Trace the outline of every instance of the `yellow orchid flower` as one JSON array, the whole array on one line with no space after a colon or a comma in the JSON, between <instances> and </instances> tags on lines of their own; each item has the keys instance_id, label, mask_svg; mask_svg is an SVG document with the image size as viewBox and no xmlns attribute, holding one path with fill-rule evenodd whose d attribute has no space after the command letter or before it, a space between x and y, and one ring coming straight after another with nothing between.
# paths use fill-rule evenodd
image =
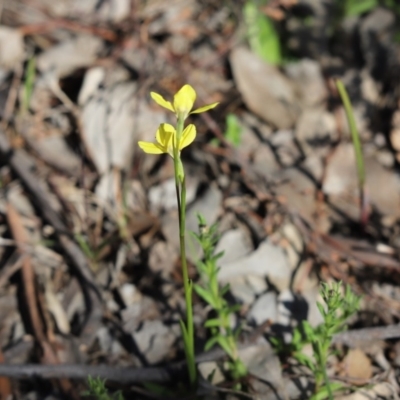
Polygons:
<instances>
[{"instance_id":1,"label":"yellow orchid flower","mask_svg":"<svg viewBox=\"0 0 400 400\"><path fill-rule=\"evenodd\" d=\"M185 84L174 96L173 103L166 100L160 95L154 92L150 93L152 98L156 103L165 108L175 113L178 119L185 120L189 114L197 113L201 113L211 109L215 107L219 104L218 102L207 105L199 108L193 111L192 110L194 104L196 99L196 93L192 86Z\"/></svg>"},{"instance_id":2,"label":"yellow orchid flower","mask_svg":"<svg viewBox=\"0 0 400 400\"><path fill-rule=\"evenodd\" d=\"M191 144L194 140L196 136L196 128L193 124L189 124L184 130L178 143L176 143L177 137L175 128L172 125L165 123L159 125L159 127L156 133L156 143L140 141L138 143L139 147L146 153L151 154L159 154L168 153L173 159L174 155L174 142L179 152L184 148Z\"/></svg>"}]
</instances>

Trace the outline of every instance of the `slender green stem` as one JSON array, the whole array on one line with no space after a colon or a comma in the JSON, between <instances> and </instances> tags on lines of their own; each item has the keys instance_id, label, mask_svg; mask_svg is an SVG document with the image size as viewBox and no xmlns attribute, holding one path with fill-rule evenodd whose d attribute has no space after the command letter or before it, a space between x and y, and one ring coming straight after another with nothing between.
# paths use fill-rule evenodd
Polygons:
<instances>
[{"instance_id":1,"label":"slender green stem","mask_svg":"<svg viewBox=\"0 0 400 400\"><path fill-rule=\"evenodd\" d=\"M182 273L184 286L186 309L186 319L185 323L181 323L185 348L185 352L188 368L190 382L193 386L196 381L196 370L194 348L194 328L193 319L192 296L193 287L192 282L189 278L186 256L185 240L186 208L186 191L185 176L180 176L180 172L182 168L178 146L183 130L183 119L178 119L176 131L176 142L174 145L174 163L176 190L179 216L179 230L180 246Z\"/></svg>"},{"instance_id":2,"label":"slender green stem","mask_svg":"<svg viewBox=\"0 0 400 400\"><path fill-rule=\"evenodd\" d=\"M326 366L327 360L327 353L322 350L320 341L317 344L318 357L317 355L320 365L320 371L322 371L323 378L327 391L329 399L329 400L333 400L333 395L330 381L328 377L326 368L328 367ZM317 392L320 390L321 382L318 382L316 390Z\"/></svg>"},{"instance_id":3,"label":"slender green stem","mask_svg":"<svg viewBox=\"0 0 400 400\"><path fill-rule=\"evenodd\" d=\"M356 124L352 107L348 94L345 87L343 83L338 79L336 82L336 86L342 101L344 107L350 130L354 149L355 153L359 186L361 223L364 225L366 225L368 218L367 205L366 201L365 180L365 169L363 156L361 143L358 130Z\"/></svg>"}]
</instances>

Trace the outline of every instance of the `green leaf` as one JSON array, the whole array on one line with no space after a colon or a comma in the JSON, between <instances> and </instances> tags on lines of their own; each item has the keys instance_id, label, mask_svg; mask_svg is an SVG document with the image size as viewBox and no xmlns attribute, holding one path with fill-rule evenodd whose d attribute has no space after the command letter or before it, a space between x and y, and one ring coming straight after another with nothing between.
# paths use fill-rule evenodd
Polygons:
<instances>
[{"instance_id":1,"label":"green leaf","mask_svg":"<svg viewBox=\"0 0 400 400\"><path fill-rule=\"evenodd\" d=\"M214 318L212 319L208 319L204 324L204 326L208 328L215 327L221 327L221 320L218 318Z\"/></svg>"},{"instance_id":2,"label":"green leaf","mask_svg":"<svg viewBox=\"0 0 400 400\"><path fill-rule=\"evenodd\" d=\"M324 386L319 389L318 393L314 394L311 398L310 400L324 400L329 399L329 390L327 386ZM338 382L333 382L329 384L330 388L330 390L332 393L345 388L346 387L342 384Z\"/></svg>"},{"instance_id":3,"label":"green leaf","mask_svg":"<svg viewBox=\"0 0 400 400\"><path fill-rule=\"evenodd\" d=\"M306 320L304 320L302 326L306 337L308 341L312 341L311 342L317 339L316 336L315 331L308 321Z\"/></svg>"},{"instance_id":4,"label":"green leaf","mask_svg":"<svg viewBox=\"0 0 400 400\"><path fill-rule=\"evenodd\" d=\"M233 358L233 355L231 347L227 338L227 337L220 335L218 336L217 337L217 342L230 357Z\"/></svg>"},{"instance_id":5,"label":"green leaf","mask_svg":"<svg viewBox=\"0 0 400 400\"><path fill-rule=\"evenodd\" d=\"M243 8L244 18L246 24L248 41L253 52L270 64L278 65L282 64L282 55L279 35L272 20L261 13L254 1L250 0L245 3Z\"/></svg>"},{"instance_id":6,"label":"green leaf","mask_svg":"<svg viewBox=\"0 0 400 400\"><path fill-rule=\"evenodd\" d=\"M214 300L212 294L198 284L195 284L194 287L195 290L198 295L206 302L214 308L216 308L216 305Z\"/></svg>"},{"instance_id":7,"label":"green leaf","mask_svg":"<svg viewBox=\"0 0 400 400\"><path fill-rule=\"evenodd\" d=\"M317 303L317 307L323 317L327 316L326 315L326 313L325 306L321 303L317 302L316 305Z\"/></svg>"},{"instance_id":8,"label":"green leaf","mask_svg":"<svg viewBox=\"0 0 400 400\"><path fill-rule=\"evenodd\" d=\"M211 337L206 343L204 349L204 351L208 351L209 350L213 347L218 343L218 336L213 336L215 337Z\"/></svg>"},{"instance_id":9,"label":"green leaf","mask_svg":"<svg viewBox=\"0 0 400 400\"><path fill-rule=\"evenodd\" d=\"M230 284L228 283L226 284L222 287L222 288L220 292L221 294L221 296L223 296L228 292L230 288Z\"/></svg>"},{"instance_id":10,"label":"green leaf","mask_svg":"<svg viewBox=\"0 0 400 400\"><path fill-rule=\"evenodd\" d=\"M36 76L35 72L36 66L36 59L33 57L29 59L25 73L25 79L23 87L23 93L21 105L22 113L26 113L28 111L33 91Z\"/></svg>"},{"instance_id":11,"label":"green leaf","mask_svg":"<svg viewBox=\"0 0 400 400\"><path fill-rule=\"evenodd\" d=\"M235 313L241 309L241 305L240 304L237 304L233 305L227 308L226 311L227 314L231 314Z\"/></svg>"},{"instance_id":12,"label":"green leaf","mask_svg":"<svg viewBox=\"0 0 400 400\"><path fill-rule=\"evenodd\" d=\"M225 133L224 135L228 142L230 142L234 147L238 147L239 146L241 142L242 130L241 126L240 126L238 118L233 114L228 114L226 118L226 128Z\"/></svg>"},{"instance_id":13,"label":"green leaf","mask_svg":"<svg viewBox=\"0 0 400 400\"><path fill-rule=\"evenodd\" d=\"M92 250L87 242L83 236L83 235L77 233L76 235L75 233L75 239L79 246L86 256L87 257L92 261L96 258L96 255L94 251L92 251Z\"/></svg>"},{"instance_id":14,"label":"green leaf","mask_svg":"<svg viewBox=\"0 0 400 400\"><path fill-rule=\"evenodd\" d=\"M371 10L379 5L378 0L346 0L345 7L345 16L353 16L362 14L367 12Z\"/></svg>"},{"instance_id":15,"label":"green leaf","mask_svg":"<svg viewBox=\"0 0 400 400\"><path fill-rule=\"evenodd\" d=\"M293 354L293 356L300 364L304 365L314 372L316 368L314 361L311 358L304 354L299 352L297 352Z\"/></svg>"}]
</instances>

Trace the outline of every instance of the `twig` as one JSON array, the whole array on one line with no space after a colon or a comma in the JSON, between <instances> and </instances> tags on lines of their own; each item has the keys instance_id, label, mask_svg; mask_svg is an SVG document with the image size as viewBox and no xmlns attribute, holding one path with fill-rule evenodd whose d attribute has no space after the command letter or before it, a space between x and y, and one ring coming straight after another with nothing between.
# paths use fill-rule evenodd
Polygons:
<instances>
[{"instance_id":1,"label":"twig","mask_svg":"<svg viewBox=\"0 0 400 400\"><path fill-rule=\"evenodd\" d=\"M45 22L36 24L26 25L19 28L21 34L26 35L35 35L47 33L57 29L64 29L77 32L95 35L112 42L116 41L118 37L116 33L111 30L104 28L93 26L86 26L76 22L66 19L59 18L55 19L50 19Z\"/></svg>"},{"instance_id":2,"label":"twig","mask_svg":"<svg viewBox=\"0 0 400 400\"><path fill-rule=\"evenodd\" d=\"M39 181L35 174L31 171L31 167L26 158L21 150L13 150L10 146L8 141L4 133L0 131L0 155L2 155L33 197L34 201L42 213L44 218L55 230L61 245L67 256L71 259L74 270L80 279L88 284L95 291L100 299L101 295L85 257L78 245L69 237L67 228L59 215L53 208L46 195L49 191L44 182Z\"/></svg>"},{"instance_id":3,"label":"twig","mask_svg":"<svg viewBox=\"0 0 400 400\"><path fill-rule=\"evenodd\" d=\"M168 382L183 376L185 372L185 361L179 361L165 367L135 368L123 367L116 367L104 365L92 366L79 364L75 365L70 364L47 366L49 365L23 364L25 365L5 364L0 364L0 375L17 379L33 378L37 377L50 379L51 378L65 378L86 380L88 376L97 377L110 381L122 384L130 384L148 382L161 383ZM349 331L337 334L333 337L333 343L339 344L340 343L350 346L358 344L362 341L366 343L371 340L382 340L400 338L400 324L381 327L367 328ZM218 361L227 355L221 349L217 349L201 354L196 357L196 363L211 361ZM239 346L240 350L254 345L250 341Z\"/></svg>"},{"instance_id":4,"label":"twig","mask_svg":"<svg viewBox=\"0 0 400 400\"><path fill-rule=\"evenodd\" d=\"M22 260L22 282L25 295L26 308L28 312L29 317L35 339L42 349L42 362L53 365L59 363L57 355L50 344L45 334L45 328L40 315L39 304L37 300L35 284L36 283L35 276L30 256L26 255ZM17 244L18 251L23 255L24 253L24 245L28 243L28 238L20 217L15 208L8 202L7 205L7 220L14 238ZM73 395L73 388L70 382L66 379L61 379L59 383L64 392Z\"/></svg>"}]
</instances>

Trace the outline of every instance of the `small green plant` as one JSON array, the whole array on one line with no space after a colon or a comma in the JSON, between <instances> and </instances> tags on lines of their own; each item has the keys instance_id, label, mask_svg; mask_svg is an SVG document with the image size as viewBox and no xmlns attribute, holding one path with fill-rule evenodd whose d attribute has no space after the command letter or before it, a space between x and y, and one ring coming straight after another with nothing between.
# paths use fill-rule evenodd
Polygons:
<instances>
[{"instance_id":1,"label":"small green plant","mask_svg":"<svg viewBox=\"0 0 400 400\"><path fill-rule=\"evenodd\" d=\"M320 292L325 304L317 302L317 306L323 318L323 323L313 328L308 321L303 321L301 326L294 330L291 344L287 346L280 340L276 338L272 341L278 351L289 351L294 358L301 364L310 369L315 379L315 390L311 400L321 400L326 399L333 400L333 393L344 388L340 383L330 381L326 371L327 367L328 359L333 353L331 348L332 340L334 335L347 329L346 323L347 319L359 309L360 297L356 296L347 285L343 295L342 282L338 282L330 285L323 283ZM311 344L313 352L312 358L304 353L304 345Z\"/></svg>"},{"instance_id":2,"label":"small green plant","mask_svg":"<svg viewBox=\"0 0 400 400\"><path fill-rule=\"evenodd\" d=\"M240 327L236 329L232 328L231 323L231 317L241 307L238 305L231 306L223 296L230 290L228 284L221 288L218 282L218 271L217 262L223 253L215 254L215 246L219 237L217 233L217 224L208 227L203 216L198 215L199 233L193 234L199 243L203 251L203 261L197 262L197 267L201 280L201 284L194 285L195 292L211 307L215 316L206 321L205 326L211 330L211 337L207 342L205 346L205 351L211 349L214 345L219 344L229 357L228 366L228 371L233 379L237 379L247 375L247 369L239 357L237 346L237 341L240 331Z\"/></svg>"},{"instance_id":3,"label":"small green plant","mask_svg":"<svg viewBox=\"0 0 400 400\"><path fill-rule=\"evenodd\" d=\"M278 65L282 64L283 59L279 34L276 29L273 21L268 17L260 12L259 6L255 2L254 0L248 0L243 7L243 12L247 33L247 37L250 47L254 53L270 64Z\"/></svg>"},{"instance_id":4,"label":"small green plant","mask_svg":"<svg viewBox=\"0 0 400 400\"><path fill-rule=\"evenodd\" d=\"M21 104L21 110L24 115L29 109L30 101L32 96L34 85L36 75L35 71L36 65L36 61L35 57L31 57L28 62L27 65L23 87L23 92Z\"/></svg>"},{"instance_id":5,"label":"small green plant","mask_svg":"<svg viewBox=\"0 0 400 400\"><path fill-rule=\"evenodd\" d=\"M344 11L344 15L346 16L350 16L359 15L367 12L375 8L379 5L379 1L377 0L345 0L343 3Z\"/></svg>"},{"instance_id":6,"label":"small green plant","mask_svg":"<svg viewBox=\"0 0 400 400\"><path fill-rule=\"evenodd\" d=\"M100 378L93 378L89 376L88 381L89 390L83 393L83 396L93 396L97 400L124 400L123 394L119 391L113 394L114 395L109 395L107 390L105 386L105 381Z\"/></svg>"},{"instance_id":7,"label":"small green plant","mask_svg":"<svg viewBox=\"0 0 400 400\"><path fill-rule=\"evenodd\" d=\"M241 142L242 130L238 119L236 115L232 114L228 114L226 118L226 125L225 136L226 140L230 143L235 147L239 146Z\"/></svg>"},{"instance_id":8,"label":"small green plant","mask_svg":"<svg viewBox=\"0 0 400 400\"><path fill-rule=\"evenodd\" d=\"M242 137L242 129L240 125L238 117L234 114L231 113L226 116L226 126L224 134L225 139L229 142L232 146L237 147L240 145ZM217 146L221 143L217 138L213 138L211 142L213 145Z\"/></svg>"},{"instance_id":9,"label":"small green plant","mask_svg":"<svg viewBox=\"0 0 400 400\"><path fill-rule=\"evenodd\" d=\"M102 254L106 246L110 244L111 240L112 239L108 238L104 239L101 243L95 246L91 244L90 240L80 233L77 233L74 235L75 239L82 251L88 259L90 263L91 268L93 271L97 271L99 267L98 264L101 258L102 258Z\"/></svg>"},{"instance_id":10,"label":"small green plant","mask_svg":"<svg viewBox=\"0 0 400 400\"><path fill-rule=\"evenodd\" d=\"M344 107L350 130L354 149L355 153L357 170L359 188L360 204L360 221L363 226L365 226L368 220L368 213L366 201L365 184L366 179L364 161L361 143L359 133L356 125L351 103L347 92L345 87L341 81L337 79L336 86L342 101Z\"/></svg>"}]
</instances>

